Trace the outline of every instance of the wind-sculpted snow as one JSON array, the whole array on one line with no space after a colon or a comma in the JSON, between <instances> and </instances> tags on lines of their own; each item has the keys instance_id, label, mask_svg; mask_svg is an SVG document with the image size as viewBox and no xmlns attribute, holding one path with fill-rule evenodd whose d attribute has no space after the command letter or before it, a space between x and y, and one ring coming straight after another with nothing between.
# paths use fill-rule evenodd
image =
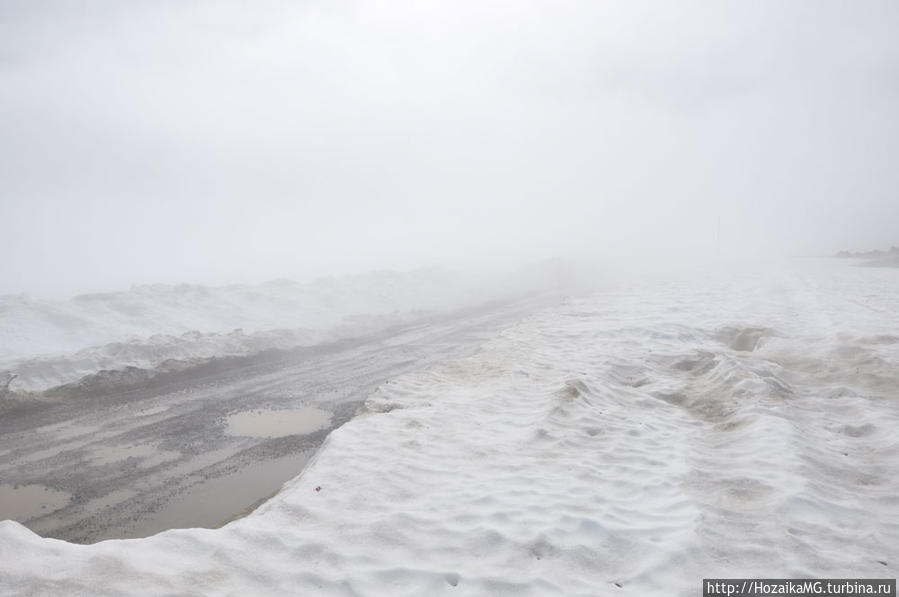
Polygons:
<instances>
[{"instance_id":1,"label":"wind-sculpted snow","mask_svg":"<svg viewBox=\"0 0 899 597\"><path fill-rule=\"evenodd\" d=\"M697 280L623 288L565 302L504 331L473 357L447 362L389 381L372 394L360 416L333 432L303 474L256 512L219 530L170 531L150 538L78 546L40 538L13 522L0 523L0 586L5 594L130 595L328 594L332 595L696 595L703 577L896 577L899 562L899 336L894 315L899 309L899 278L894 270L853 268L837 263L804 262L752 275L708 274Z\"/></svg>"}]
</instances>

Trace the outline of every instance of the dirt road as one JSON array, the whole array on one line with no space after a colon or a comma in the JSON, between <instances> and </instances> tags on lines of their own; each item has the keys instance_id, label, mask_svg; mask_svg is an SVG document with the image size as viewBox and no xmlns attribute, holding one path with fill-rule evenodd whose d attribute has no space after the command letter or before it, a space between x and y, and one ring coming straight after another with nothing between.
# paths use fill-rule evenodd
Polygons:
<instances>
[{"instance_id":1,"label":"dirt road","mask_svg":"<svg viewBox=\"0 0 899 597\"><path fill-rule=\"evenodd\" d=\"M84 544L111 538L143 537L173 527L215 527L255 507L298 473L331 430L351 418L370 392L392 377L436 361L472 354L483 340L550 300L542 299L511 304L491 305L388 330L370 336L285 351L272 351L251 357L220 359L180 373L163 376L139 387L96 395L76 395L8 410L0 414L0 519L13 518L42 535Z\"/></svg>"}]
</instances>

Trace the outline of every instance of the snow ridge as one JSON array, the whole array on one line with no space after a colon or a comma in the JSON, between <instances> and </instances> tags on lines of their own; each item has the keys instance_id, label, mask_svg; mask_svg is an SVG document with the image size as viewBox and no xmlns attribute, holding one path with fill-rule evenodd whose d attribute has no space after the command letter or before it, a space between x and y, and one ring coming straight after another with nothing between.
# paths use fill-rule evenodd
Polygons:
<instances>
[{"instance_id":1,"label":"snow ridge","mask_svg":"<svg viewBox=\"0 0 899 597\"><path fill-rule=\"evenodd\" d=\"M79 296L67 301L34 300L20 295L0 297L0 369L17 374L9 389L35 392L74 381L96 372L127 367L153 369L170 360L188 361L221 356L242 356L266 350L308 345L360 334L404 322L423 312L463 308L504 294L475 277L439 269L426 269L404 274L389 271L341 278L327 278L304 284L283 280L252 286L145 285L123 292Z\"/></svg>"}]
</instances>

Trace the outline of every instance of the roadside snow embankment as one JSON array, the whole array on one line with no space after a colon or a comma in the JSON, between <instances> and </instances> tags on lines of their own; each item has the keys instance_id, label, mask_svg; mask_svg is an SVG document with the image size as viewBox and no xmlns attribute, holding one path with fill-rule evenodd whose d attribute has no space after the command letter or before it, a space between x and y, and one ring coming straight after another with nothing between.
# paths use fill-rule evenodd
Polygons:
<instances>
[{"instance_id":1,"label":"roadside snow embankment","mask_svg":"<svg viewBox=\"0 0 899 597\"><path fill-rule=\"evenodd\" d=\"M13 522L0 523L0 593L91 595L193 594L468 595L696 595L703 577L895 577L899 566L899 400L899 338L893 317L899 308L899 280L894 271L854 268L832 263L803 262L784 270L620 290L569 301L508 329L471 358L448 362L390 381L368 399L364 413L332 433L303 474L256 512L219 530L170 531L144 540L111 541L85 547L42 539Z\"/></svg>"},{"instance_id":2,"label":"roadside snow embankment","mask_svg":"<svg viewBox=\"0 0 899 597\"><path fill-rule=\"evenodd\" d=\"M365 334L392 325L404 323L427 312L438 312L467 307L505 294L489 288L480 280L438 268L407 273L383 272L340 278L327 278L304 284L282 280L253 286L241 285L214 287L191 285L161 285L137 286L126 292L82 295L66 301L37 300L22 296L0 296L0 370L17 374L9 389L35 392L74 381L99 371L134 367L152 370L171 360L186 362L224 356L243 356L270 349L284 349Z\"/></svg>"}]
</instances>

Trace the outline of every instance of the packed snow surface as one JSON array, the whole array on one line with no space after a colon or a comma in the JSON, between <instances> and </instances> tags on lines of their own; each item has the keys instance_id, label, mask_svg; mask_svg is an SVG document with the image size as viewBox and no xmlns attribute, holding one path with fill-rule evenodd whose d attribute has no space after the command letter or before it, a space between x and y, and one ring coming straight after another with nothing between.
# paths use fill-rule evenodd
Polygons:
<instances>
[{"instance_id":1,"label":"packed snow surface","mask_svg":"<svg viewBox=\"0 0 899 597\"><path fill-rule=\"evenodd\" d=\"M256 512L219 530L171 530L150 538L81 546L43 539L14 522L0 523L0 593L51 595L696 595L703 577L896 577L899 566L899 333L899 270L858 269L839 262L809 260L740 274L708 271L694 278L625 286L563 303L502 332L473 357L443 363L384 383L368 400L363 413L333 433L305 471Z\"/></svg>"}]
</instances>

